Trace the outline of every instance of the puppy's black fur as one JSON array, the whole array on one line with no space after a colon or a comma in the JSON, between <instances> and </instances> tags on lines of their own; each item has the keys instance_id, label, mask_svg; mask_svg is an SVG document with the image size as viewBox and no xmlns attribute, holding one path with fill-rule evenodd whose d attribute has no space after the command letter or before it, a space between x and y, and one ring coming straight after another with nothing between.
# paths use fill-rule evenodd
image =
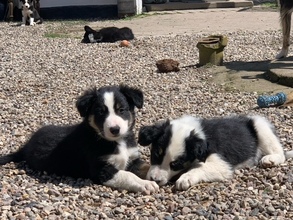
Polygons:
<instances>
[{"instance_id":1,"label":"puppy's black fur","mask_svg":"<svg viewBox=\"0 0 293 220\"><path fill-rule=\"evenodd\" d=\"M143 93L138 89L122 85L120 86L113 86L89 89L81 96L77 99L76 106L80 114L84 118L82 122L78 124L70 126L57 126L51 125L40 128L20 150L5 156L0 157L0 164L3 165L11 161L15 162L26 161L30 168L37 170L78 178L90 178L94 183L103 184L113 187L126 189L132 191L152 191L153 189L150 181L143 180L131 173L132 172L145 177L146 173L142 174L140 169L146 165L140 159L133 131L135 115L134 107L142 108L143 102Z\"/></svg>"},{"instance_id":2,"label":"puppy's black fur","mask_svg":"<svg viewBox=\"0 0 293 220\"><path fill-rule=\"evenodd\" d=\"M134 39L134 35L131 29L127 27L120 28L114 27L109 27L103 28L97 31L94 30L88 26L84 26L85 33L82 42L85 43L98 43L107 42L111 43L123 40L132 40Z\"/></svg>"}]
</instances>

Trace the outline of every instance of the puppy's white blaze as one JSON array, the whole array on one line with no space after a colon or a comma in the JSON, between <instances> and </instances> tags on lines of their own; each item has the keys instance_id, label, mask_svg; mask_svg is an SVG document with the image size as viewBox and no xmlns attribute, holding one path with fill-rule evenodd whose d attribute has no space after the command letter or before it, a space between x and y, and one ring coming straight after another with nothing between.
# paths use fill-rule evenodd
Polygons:
<instances>
[{"instance_id":1,"label":"puppy's white blaze","mask_svg":"<svg viewBox=\"0 0 293 220\"><path fill-rule=\"evenodd\" d=\"M205 139L205 135L204 134L199 120L191 116L184 116L180 118L172 121L171 120L172 130L171 134L176 134L171 137L169 145L167 148L161 165L157 166L151 166L151 167L148 173L148 178L154 180L160 184L158 185L164 185L174 176L181 171L174 171L170 169L170 162L174 161L180 156L184 154L185 150L185 139L190 135L191 131L194 131L196 135L200 138Z\"/></svg>"},{"instance_id":2,"label":"puppy's white blaze","mask_svg":"<svg viewBox=\"0 0 293 220\"><path fill-rule=\"evenodd\" d=\"M191 116L184 116L180 118L172 121L171 123L172 127L172 135L169 146L168 146L165 159L168 160L165 162L169 164L169 163L174 160L185 152L185 139L189 136L190 136L191 131L194 131L199 138L205 139L205 136L202 130L199 120Z\"/></svg>"},{"instance_id":3,"label":"puppy's white blaze","mask_svg":"<svg viewBox=\"0 0 293 220\"><path fill-rule=\"evenodd\" d=\"M25 2L24 6L29 7L30 6L28 0L25 0Z\"/></svg>"},{"instance_id":4,"label":"puppy's white blaze","mask_svg":"<svg viewBox=\"0 0 293 220\"><path fill-rule=\"evenodd\" d=\"M94 39L94 35L91 33L92 34L88 34L88 37L91 43L95 43L98 42Z\"/></svg>"},{"instance_id":5,"label":"puppy's white blaze","mask_svg":"<svg viewBox=\"0 0 293 220\"><path fill-rule=\"evenodd\" d=\"M141 179L137 176L129 171L119 170L113 177L113 178L103 184L114 188L119 188L135 192L143 192L147 194L153 193L157 191L158 191L159 187L158 186L155 182Z\"/></svg>"},{"instance_id":6,"label":"puppy's white blaze","mask_svg":"<svg viewBox=\"0 0 293 220\"><path fill-rule=\"evenodd\" d=\"M139 153L138 148L135 147L131 148L127 148L125 141L122 141L118 142L118 154L113 154L106 160L111 164L117 169L121 170L125 170L128 164L128 161L131 160L135 159L139 157Z\"/></svg>"},{"instance_id":7,"label":"puppy's white blaze","mask_svg":"<svg viewBox=\"0 0 293 220\"><path fill-rule=\"evenodd\" d=\"M233 170L229 164L222 159L221 158L218 154L211 154L206 160L204 163L200 162L201 167L196 167L181 175L179 179L176 181L176 185L177 189L185 190L194 185L200 182L205 182L222 181L226 179L232 178L233 174Z\"/></svg>"},{"instance_id":8,"label":"puppy's white blaze","mask_svg":"<svg viewBox=\"0 0 293 220\"><path fill-rule=\"evenodd\" d=\"M171 122L172 126L172 134L176 134L177 135L172 135L170 142L166 150L162 163L158 166L151 166L149 174L150 175L150 179L154 180L160 184L158 185L165 185L172 177L178 173L179 172L172 171L170 168L170 162L174 161L177 157L183 154L185 150L185 146L184 141L185 139L189 134L191 130L187 129L184 129L184 127L181 123L177 123Z\"/></svg>"},{"instance_id":9,"label":"puppy's white blaze","mask_svg":"<svg viewBox=\"0 0 293 220\"><path fill-rule=\"evenodd\" d=\"M115 113L115 106L114 93L112 92L106 92L104 95L104 102L105 106L107 106L109 113L109 114L105 121L104 126L104 133L105 137L109 139L116 140L120 138L121 136L125 136L128 132L128 120L125 120L119 116ZM120 130L118 135L114 135L110 132L110 128L112 127L116 127L117 125L120 129Z\"/></svg>"}]
</instances>

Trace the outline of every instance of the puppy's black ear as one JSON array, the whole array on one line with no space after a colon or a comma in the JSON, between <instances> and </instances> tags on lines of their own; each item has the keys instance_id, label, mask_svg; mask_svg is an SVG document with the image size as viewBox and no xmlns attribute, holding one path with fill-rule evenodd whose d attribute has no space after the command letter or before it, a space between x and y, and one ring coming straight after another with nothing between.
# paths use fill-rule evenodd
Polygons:
<instances>
[{"instance_id":1,"label":"puppy's black ear","mask_svg":"<svg viewBox=\"0 0 293 220\"><path fill-rule=\"evenodd\" d=\"M149 145L156 140L162 135L163 135L166 127L170 125L170 121L168 120L163 123L159 123L151 126L145 126L140 128L138 136L138 143L142 146L147 146Z\"/></svg>"},{"instance_id":2,"label":"puppy's black ear","mask_svg":"<svg viewBox=\"0 0 293 220\"><path fill-rule=\"evenodd\" d=\"M87 32L95 32L93 29L86 25L85 27L84 25L84 30Z\"/></svg>"},{"instance_id":3,"label":"puppy's black ear","mask_svg":"<svg viewBox=\"0 0 293 220\"><path fill-rule=\"evenodd\" d=\"M140 90L136 88L132 88L128 86L124 85L120 85L119 87L121 92L126 98L128 102L131 106L135 106L140 109L143 105L143 92Z\"/></svg>"},{"instance_id":4,"label":"puppy's black ear","mask_svg":"<svg viewBox=\"0 0 293 220\"><path fill-rule=\"evenodd\" d=\"M76 106L79 112L81 117L86 117L89 113L89 111L94 101L94 100L97 96L97 91L95 87L93 88L88 90L84 92L84 94L79 97L76 102Z\"/></svg>"},{"instance_id":5,"label":"puppy's black ear","mask_svg":"<svg viewBox=\"0 0 293 220\"><path fill-rule=\"evenodd\" d=\"M195 161L193 160L197 159L202 162L206 162L205 161L208 155L208 143L204 140L198 137L196 134L195 130L190 131L190 135L185 141L187 151L188 159L191 161Z\"/></svg>"}]
</instances>

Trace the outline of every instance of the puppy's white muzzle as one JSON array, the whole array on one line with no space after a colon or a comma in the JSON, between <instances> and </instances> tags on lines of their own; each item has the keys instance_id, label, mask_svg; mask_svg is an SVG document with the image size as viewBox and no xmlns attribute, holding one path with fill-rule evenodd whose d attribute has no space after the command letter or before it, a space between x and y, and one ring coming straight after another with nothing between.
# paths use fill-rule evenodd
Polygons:
<instances>
[{"instance_id":1,"label":"puppy's white muzzle","mask_svg":"<svg viewBox=\"0 0 293 220\"><path fill-rule=\"evenodd\" d=\"M113 114L113 115L111 114L106 120L104 124L104 135L106 139L111 140L116 140L124 136L128 133L128 121L123 120L122 118L118 116Z\"/></svg>"},{"instance_id":2,"label":"puppy's white muzzle","mask_svg":"<svg viewBox=\"0 0 293 220\"><path fill-rule=\"evenodd\" d=\"M30 6L28 3L25 3L23 6L23 7L28 9Z\"/></svg>"}]
</instances>

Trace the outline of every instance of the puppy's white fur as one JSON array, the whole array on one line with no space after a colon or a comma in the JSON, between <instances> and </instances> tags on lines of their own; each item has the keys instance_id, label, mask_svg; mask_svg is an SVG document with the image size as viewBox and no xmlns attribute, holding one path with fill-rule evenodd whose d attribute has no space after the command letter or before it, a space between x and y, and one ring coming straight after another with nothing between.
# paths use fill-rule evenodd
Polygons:
<instances>
[{"instance_id":1,"label":"puppy's white fur","mask_svg":"<svg viewBox=\"0 0 293 220\"><path fill-rule=\"evenodd\" d=\"M121 140L122 141L117 141L118 143L118 153L113 155L106 160L115 167L120 170L125 170L128 164L127 163L130 159L132 160L139 157L140 154L139 153L138 148L127 148L125 141Z\"/></svg>"},{"instance_id":2,"label":"puppy's white fur","mask_svg":"<svg viewBox=\"0 0 293 220\"><path fill-rule=\"evenodd\" d=\"M285 162L285 156L284 151L280 142L276 135L272 132L272 126L265 118L257 116L251 116L251 117L254 121L254 126L257 132L259 144L258 145L262 155L266 155L265 156L261 158L260 164L265 167L271 167Z\"/></svg>"},{"instance_id":3,"label":"puppy's white fur","mask_svg":"<svg viewBox=\"0 0 293 220\"><path fill-rule=\"evenodd\" d=\"M112 179L104 183L104 185L112 187L116 187L118 186L129 191L140 192L145 192L146 194L150 194L151 192L155 192L159 190L159 186L154 182L152 181L144 180L140 178L134 174L128 171L120 170L113 176L113 178Z\"/></svg>"},{"instance_id":4,"label":"puppy's white fur","mask_svg":"<svg viewBox=\"0 0 293 220\"><path fill-rule=\"evenodd\" d=\"M200 182L204 182L221 181L231 178L233 175L233 171L232 167L228 163L223 160L222 160L220 156L216 154L211 154L206 160L204 163L200 161L200 167L191 169L187 172L181 175L179 179L176 182L176 188L180 190L186 190L190 187Z\"/></svg>"},{"instance_id":5,"label":"puppy's white fur","mask_svg":"<svg viewBox=\"0 0 293 220\"><path fill-rule=\"evenodd\" d=\"M126 120L124 120L115 113L115 103L114 96L113 92L108 92L104 94L104 99L105 105L108 109L109 113L109 115L106 120L104 124L104 134L107 139L112 140L116 140L120 138L118 137L124 136L127 134L128 130L128 121ZM110 130L110 128L116 127L116 126L120 128L119 133L120 134L114 135L112 134Z\"/></svg>"}]
</instances>

